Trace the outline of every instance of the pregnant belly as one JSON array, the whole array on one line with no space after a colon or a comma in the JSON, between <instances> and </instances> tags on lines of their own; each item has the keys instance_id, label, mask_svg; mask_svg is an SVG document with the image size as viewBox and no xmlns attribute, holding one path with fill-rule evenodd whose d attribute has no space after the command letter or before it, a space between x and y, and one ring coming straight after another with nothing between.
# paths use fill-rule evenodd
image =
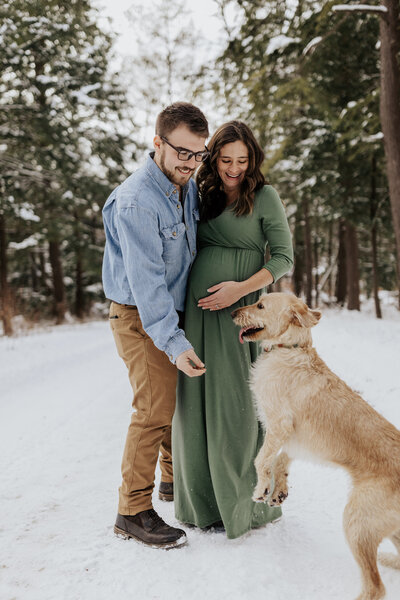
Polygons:
<instances>
[{"instance_id":1,"label":"pregnant belly","mask_svg":"<svg viewBox=\"0 0 400 600\"><path fill-rule=\"evenodd\" d=\"M242 281L250 277L259 270L264 265L263 256L260 252L252 250L237 249L214 246L208 246L200 250L193 265L189 281L188 293L192 295L196 301L209 295L207 289L215 285L224 281Z\"/></svg>"}]
</instances>

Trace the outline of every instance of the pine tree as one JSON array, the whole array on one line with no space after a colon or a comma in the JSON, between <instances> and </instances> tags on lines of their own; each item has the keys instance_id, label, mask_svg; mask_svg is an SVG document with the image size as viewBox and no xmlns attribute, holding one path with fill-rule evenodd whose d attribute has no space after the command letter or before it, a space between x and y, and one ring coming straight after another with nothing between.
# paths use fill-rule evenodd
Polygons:
<instances>
[{"instance_id":1,"label":"pine tree","mask_svg":"<svg viewBox=\"0 0 400 600\"><path fill-rule=\"evenodd\" d=\"M87 0L72 0L68 3L55 0L28 3L21 0L6 0L1 9L2 34L0 44L1 77L0 125L5 142L0 149L0 161L5 166L3 206L7 204L11 232L19 233L20 237L31 235L40 253L31 253L29 261L35 262L32 270L27 268L27 259L17 266L16 284L31 286L42 263L38 255L45 253L45 264L50 261L52 281L53 310L58 322L63 320L67 304L65 283L71 280L69 272L76 270L76 280L81 282L91 254L86 251L93 227L100 227L102 205L110 189L126 175L124 163L134 154L136 147L132 139L132 124L124 92L115 75L109 74L108 63L112 43L111 38L100 30L96 22L97 14ZM30 220L21 224L21 207L31 211L40 221L40 227ZM41 299L46 304L46 287L40 285ZM95 281L99 281L100 255L96 259L97 273ZM82 297L77 311L82 314Z\"/></svg>"},{"instance_id":2,"label":"pine tree","mask_svg":"<svg viewBox=\"0 0 400 600\"><path fill-rule=\"evenodd\" d=\"M348 308L358 308L358 289L349 287L359 268L364 292L371 293L371 270L384 268L377 255L377 226L386 226L385 234L391 238L392 231L386 217L388 209L387 196L384 187L382 139L378 114L379 98L379 52L377 48L378 25L373 16L357 23L341 15L332 16L332 2L271 2L238 0L237 4L242 12L242 23L239 31L232 36L219 62L222 88L233 110L239 98L242 117L251 125L265 149L267 157L266 171L286 202L295 230L295 290L302 290L310 302L313 289L315 298L324 284L333 289L332 276L335 271L342 278L336 259L338 251L344 258L345 246L339 248L339 219L347 232L347 290L352 292ZM357 238L376 248L360 251L360 265L356 259ZM386 247L387 262L394 273L393 253ZM373 193L372 172L379 183ZM374 295L378 296L376 272Z\"/></svg>"}]
</instances>

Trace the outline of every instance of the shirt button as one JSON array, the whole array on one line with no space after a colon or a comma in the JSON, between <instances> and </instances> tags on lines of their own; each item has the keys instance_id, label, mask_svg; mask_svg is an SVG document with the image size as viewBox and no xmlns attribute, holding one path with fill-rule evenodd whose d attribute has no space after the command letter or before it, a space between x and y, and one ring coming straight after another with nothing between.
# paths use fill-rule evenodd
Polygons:
<instances>
[{"instance_id":1,"label":"shirt button","mask_svg":"<svg viewBox=\"0 0 400 600\"><path fill-rule=\"evenodd\" d=\"M173 194L176 194L177 192L177 191L175 188L173 191Z\"/></svg>"},{"instance_id":2,"label":"shirt button","mask_svg":"<svg viewBox=\"0 0 400 600\"><path fill-rule=\"evenodd\" d=\"M169 355L170 360L172 361L173 359L173 355Z\"/></svg>"},{"instance_id":3,"label":"shirt button","mask_svg":"<svg viewBox=\"0 0 400 600\"><path fill-rule=\"evenodd\" d=\"M179 209L180 208L180 204L177 204L177 208Z\"/></svg>"},{"instance_id":4,"label":"shirt button","mask_svg":"<svg viewBox=\"0 0 400 600\"><path fill-rule=\"evenodd\" d=\"M177 235L175 231L171 234L175 237L177 236L175 235Z\"/></svg>"}]
</instances>

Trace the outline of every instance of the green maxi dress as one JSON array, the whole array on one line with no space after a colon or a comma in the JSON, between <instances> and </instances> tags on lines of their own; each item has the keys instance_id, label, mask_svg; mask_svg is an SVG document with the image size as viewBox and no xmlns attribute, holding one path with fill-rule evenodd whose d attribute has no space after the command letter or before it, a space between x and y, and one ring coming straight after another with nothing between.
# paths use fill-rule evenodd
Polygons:
<instances>
[{"instance_id":1,"label":"green maxi dress","mask_svg":"<svg viewBox=\"0 0 400 600\"><path fill-rule=\"evenodd\" d=\"M177 404L173 421L173 457L175 515L180 522L205 527L222 519L228 538L236 538L254 527L258 527L279 517L282 509L255 503L250 499L257 479L253 462L263 439L263 432L257 420L248 383L250 366L259 354L258 344L254 343L239 344L239 327L234 324L230 315L235 308L256 302L260 292L249 294L228 308L213 312L196 307L198 300L208 295L207 288L224 281L243 281L265 266L276 280L289 270L293 261L291 238L284 209L277 192L270 186L265 186L256 193L253 214L236 218L232 207L228 207L217 217L198 226L198 253L189 278L185 317L185 331L197 354L207 366L205 375L193 379L179 372L177 394ZM265 248L268 243L271 259L264 265Z\"/></svg>"}]
</instances>

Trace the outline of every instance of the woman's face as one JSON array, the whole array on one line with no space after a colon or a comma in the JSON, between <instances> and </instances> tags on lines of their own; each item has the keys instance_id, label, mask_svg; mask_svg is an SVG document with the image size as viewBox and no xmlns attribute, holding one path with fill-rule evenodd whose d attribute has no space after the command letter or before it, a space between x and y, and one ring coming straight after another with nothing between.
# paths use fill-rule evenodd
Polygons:
<instances>
[{"instance_id":1,"label":"woman's face","mask_svg":"<svg viewBox=\"0 0 400 600\"><path fill-rule=\"evenodd\" d=\"M249 165L249 156L247 147L242 141L238 140L232 143L228 143L221 147L217 160L217 170L222 182L224 191L229 192L235 191L239 189Z\"/></svg>"}]
</instances>

